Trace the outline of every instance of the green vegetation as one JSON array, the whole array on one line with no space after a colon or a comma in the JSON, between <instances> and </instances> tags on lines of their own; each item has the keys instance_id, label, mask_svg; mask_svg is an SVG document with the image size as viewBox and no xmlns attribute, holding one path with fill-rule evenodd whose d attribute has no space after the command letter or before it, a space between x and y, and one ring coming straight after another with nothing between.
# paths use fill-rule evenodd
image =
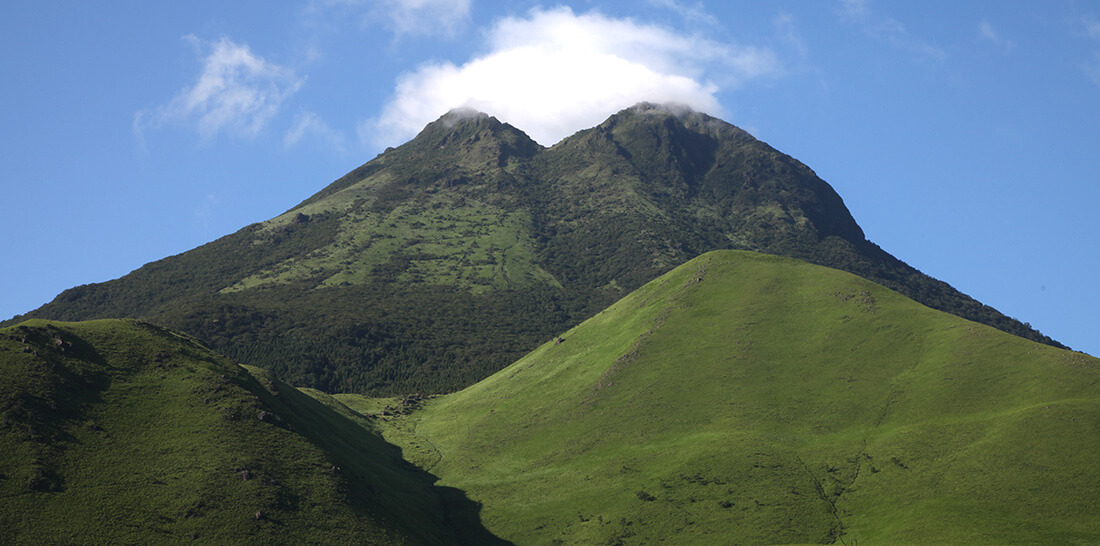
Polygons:
<instances>
[{"instance_id":1,"label":"green vegetation","mask_svg":"<svg viewBox=\"0 0 1100 546\"><path fill-rule=\"evenodd\" d=\"M482 114L455 111L427 127L416 139L367 163L283 215L106 283L76 287L30 315L37 318L0 329L0 526L4 543L179 542L444 544L855 543L1099 543L1100 360L1056 347L1055 342L911 268L866 240L837 194L808 168L732 126L700 114L640 105L544 150L518 130ZM186 331L189 336L136 320L54 321L133 317Z\"/></svg>"},{"instance_id":2,"label":"green vegetation","mask_svg":"<svg viewBox=\"0 0 1100 546\"><path fill-rule=\"evenodd\" d=\"M431 486L435 478L404 463L398 451L374 433L372 423L322 395L316 400L254 369L255 376L187 337L136 321L105 320L81 323L32 321L0 330L0 526L5 544L82 543L321 543L418 544L490 543L493 539L476 521L476 507L455 491Z\"/></svg>"},{"instance_id":3,"label":"green vegetation","mask_svg":"<svg viewBox=\"0 0 1100 546\"><path fill-rule=\"evenodd\" d=\"M177 543L578 544L886 543L1100 543L1098 453L1100 438L1100 359L1026 340L932 309L858 276L788 258L742 251L714 251L674 269L475 385L445 396L411 394L380 399L288 387L265 369L235 364L187 336L132 319L68 323L34 320L0 330L0 523L5 543Z\"/></svg>"},{"instance_id":4,"label":"green vegetation","mask_svg":"<svg viewBox=\"0 0 1100 546\"><path fill-rule=\"evenodd\" d=\"M132 317L191 333L235 361L267 368L285 381L326 391L382 395L449 392L471 385L673 267L713 249L743 249L796 258L849 271L903 293L927 305L1028 338L1057 346L1052 340L904 264L867 240L839 196L807 167L731 125L705 115L640 104L544 150L518 130L484 114L453 112L426 127L415 139L372 160L285 213L188 252L151 263L118 280L72 288L41 308L5 324L31 317L64 320Z\"/></svg>"},{"instance_id":5,"label":"green vegetation","mask_svg":"<svg viewBox=\"0 0 1100 546\"><path fill-rule=\"evenodd\" d=\"M948 543L1095 543L1099 541L1100 468L1095 464L1100 438L1100 360L1015 337L926 307L860 277L789 259L745 252L724 251L705 254L663 276L485 380L462 391L430 400L377 402L343 394L341 401L366 413L387 416L377 421L421 466L483 505L482 519L491 532L519 544Z\"/></svg>"}]
</instances>

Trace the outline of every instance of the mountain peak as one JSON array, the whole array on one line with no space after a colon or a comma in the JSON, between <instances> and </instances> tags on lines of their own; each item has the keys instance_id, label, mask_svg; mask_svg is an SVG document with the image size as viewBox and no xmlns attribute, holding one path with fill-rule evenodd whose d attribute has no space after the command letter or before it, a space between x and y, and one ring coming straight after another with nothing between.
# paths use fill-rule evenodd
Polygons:
<instances>
[{"instance_id":1,"label":"mountain peak","mask_svg":"<svg viewBox=\"0 0 1100 546\"><path fill-rule=\"evenodd\" d=\"M686 104L669 102L663 103L640 102L614 114L598 127L609 130L619 127L649 126L655 123L678 125L696 132L716 137L753 138L749 133L725 121L694 109Z\"/></svg>"},{"instance_id":2,"label":"mountain peak","mask_svg":"<svg viewBox=\"0 0 1100 546\"><path fill-rule=\"evenodd\" d=\"M665 114L680 118L707 116L699 112L687 104L671 102L661 103L655 103L643 101L636 104L619 112L619 114L641 115L650 114Z\"/></svg>"},{"instance_id":3,"label":"mountain peak","mask_svg":"<svg viewBox=\"0 0 1100 546\"><path fill-rule=\"evenodd\" d=\"M491 120L499 124L500 122L496 118L474 108L470 107L459 107L450 110L438 119L437 122L440 122L449 127L453 126L464 121L471 120L479 121L484 120Z\"/></svg>"},{"instance_id":4,"label":"mountain peak","mask_svg":"<svg viewBox=\"0 0 1100 546\"><path fill-rule=\"evenodd\" d=\"M438 134L442 134L461 131L470 128L497 128L503 125L498 119L485 113L470 107L459 107L449 111L424 127L416 138Z\"/></svg>"},{"instance_id":5,"label":"mountain peak","mask_svg":"<svg viewBox=\"0 0 1100 546\"><path fill-rule=\"evenodd\" d=\"M457 146L468 151L471 147L482 148L488 145L496 150L497 159L501 161L514 156L529 157L542 148L524 132L507 123L502 122L495 117L470 107L459 107L449 111L435 121L430 123L414 138L412 142L440 149L445 149Z\"/></svg>"}]
</instances>

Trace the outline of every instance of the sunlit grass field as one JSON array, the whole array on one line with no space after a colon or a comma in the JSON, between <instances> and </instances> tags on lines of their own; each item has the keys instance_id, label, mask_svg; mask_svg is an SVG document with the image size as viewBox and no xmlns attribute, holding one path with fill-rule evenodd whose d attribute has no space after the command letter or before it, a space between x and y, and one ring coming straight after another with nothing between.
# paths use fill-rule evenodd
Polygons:
<instances>
[{"instance_id":1,"label":"sunlit grass field","mask_svg":"<svg viewBox=\"0 0 1100 546\"><path fill-rule=\"evenodd\" d=\"M702 256L665 275L491 377L460 392L430 401L410 416L382 422L397 429L390 440L408 444L425 468L482 504L484 523L495 534L521 544L778 543L1094 543L1100 540L1100 464L1100 360L1034 343L926 307L853 275L784 258L724 250Z\"/></svg>"}]
</instances>

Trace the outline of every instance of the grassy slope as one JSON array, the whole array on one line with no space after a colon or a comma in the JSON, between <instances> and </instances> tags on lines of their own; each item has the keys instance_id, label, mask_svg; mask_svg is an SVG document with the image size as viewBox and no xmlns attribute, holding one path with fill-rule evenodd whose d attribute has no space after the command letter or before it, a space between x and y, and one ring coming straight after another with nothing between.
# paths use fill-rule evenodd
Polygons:
<instances>
[{"instance_id":1,"label":"grassy slope","mask_svg":"<svg viewBox=\"0 0 1100 546\"><path fill-rule=\"evenodd\" d=\"M190 340L165 330L132 321L105 320L83 323L29 322L0 331L0 523L6 543L177 542L196 539L206 543L453 543L457 540L428 475L404 465L397 451L371 431L369 422L342 414L254 369L256 376Z\"/></svg>"},{"instance_id":2,"label":"grassy slope","mask_svg":"<svg viewBox=\"0 0 1100 546\"><path fill-rule=\"evenodd\" d=\"M783 543L844 541L866 543L1094 543L1099 541L1100 471L1094 456L1100 449L1100 361L1089 356L1037 344L928 308L861 278L801 262L757 254L725 251L706 255L672 271L493 376L465 390L432 401L405 421L395 441L408 442L430 471L484 505L483 519L490 530L516 543Z\"/></svg>"}]
</instances>

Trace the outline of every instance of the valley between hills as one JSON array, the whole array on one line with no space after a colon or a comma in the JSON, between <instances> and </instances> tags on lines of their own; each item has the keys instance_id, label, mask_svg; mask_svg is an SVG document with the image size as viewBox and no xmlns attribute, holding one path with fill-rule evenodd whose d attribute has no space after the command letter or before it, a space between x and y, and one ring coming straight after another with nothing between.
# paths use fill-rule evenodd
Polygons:
<instances>
[{"instance_id":1,"label":"valley between hills","mask_svg":"<svg viewBox=\"0 0 1100 546\"><path fill-rule=\"evenodd\" d=\"M546 149L516 129L478 112L450 112L406 145L389 150L286 213L110 282L78 287L0 328L0 525L7 543L655 544L987 544L1100 542L1100 360L1071 350L906 265L867 240L834 191L808 168L719 119L680 109L642 104Z\"/></svg>"}]
</instances>

